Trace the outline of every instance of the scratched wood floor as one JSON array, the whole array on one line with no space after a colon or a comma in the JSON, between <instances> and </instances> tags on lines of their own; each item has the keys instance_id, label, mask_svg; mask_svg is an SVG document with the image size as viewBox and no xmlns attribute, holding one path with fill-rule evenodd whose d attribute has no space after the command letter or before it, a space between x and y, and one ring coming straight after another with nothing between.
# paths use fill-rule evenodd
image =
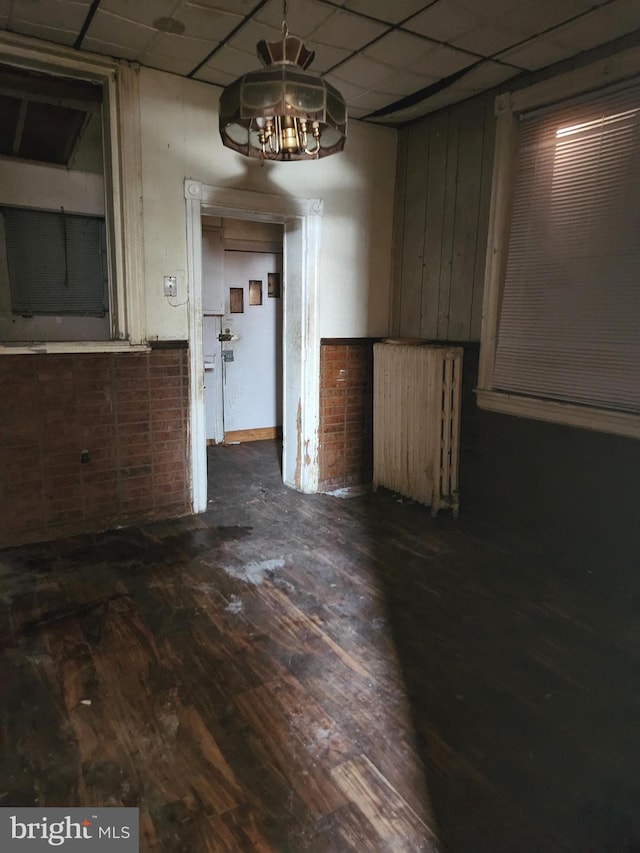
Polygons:
<instances>
[{"instance_id":1,"label":"scratched wood floor","mask_svg":"<svg viewBox=\"0 0 640 853\"><path fill-rule=\"evenodd\" d=\"M276 442L211 449L211 510L204 516L1 552L2 610L0 805L139 805L142 851L435 851L433 823L399 667L375 576L359 565L360 533L353 554L342 555L340 543L351 539L351 524L337 498L298 496L280 483Z\"/></svg>"},{"instance_id":2,"label":"scratched wood floor","mask_svg":"<svg viewBox=\"0 0 640 853\"><path fill-rule=\"evenodd\" d=\"M458 522L445 513L433 520L425 509L383 492L347 500L296 494L281 485L275 441L210 449L210 510L203 516L0 552L0 737L0 805L136 805L141 809L142 851L427 851L440 849L456 853L630 853L640 852L640 573L637 566L591 564L563 542L551 553L504 529L478 525L463 511Z\"/></svg>"}]
</instances>

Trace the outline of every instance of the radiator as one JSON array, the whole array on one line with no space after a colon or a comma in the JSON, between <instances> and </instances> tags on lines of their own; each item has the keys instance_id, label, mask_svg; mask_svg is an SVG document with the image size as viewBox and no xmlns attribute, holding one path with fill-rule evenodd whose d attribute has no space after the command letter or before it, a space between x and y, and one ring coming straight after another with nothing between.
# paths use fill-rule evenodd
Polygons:
<instances>
[{"instance_id":1,"label":"radiator","mask_svg":"<svg viewBox=\"0 0 640 853\"><path fill-rule=\"evenodd\" d=\"M373 432L374 454L374 487L383 486L399 494L431 507L433 517L441 508L451 508L456 518L459 508L458 475L461 383L462 369L462 348L396 340L374 344L374 411Z\"/></svg>"}]
</instances>

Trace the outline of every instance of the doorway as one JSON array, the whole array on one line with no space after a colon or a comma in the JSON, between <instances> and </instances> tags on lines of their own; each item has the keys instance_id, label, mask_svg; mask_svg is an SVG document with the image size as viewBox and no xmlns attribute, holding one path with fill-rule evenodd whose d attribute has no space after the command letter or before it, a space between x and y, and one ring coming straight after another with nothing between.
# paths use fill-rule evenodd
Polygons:
<instances>
[{"instance_id":1,"label":"doorway","mask_svg":"<svg viewBox=\"0 0 640 853\"><path fill-rule=\"evenodd\" d=\"M203 332L205 420L207 445L282 438L282 225L203 216Z\"/></svg>"},{"instance_id":2,"label":"doorway","mask_svg":"<svg viewBox=\"0 0 640 853\"><path fill-rule=\"evenodd\" d=\"M284 483L300 492L317 493L318 483L319 363L320 347L318 316L320 233L323 203L320 199L309 199L211 186L186 178L185 185L188 263L188 303L190 358L190 434L192 505L194 512L204 512L207 507L206 431L205 424L203 327L202 278L202 216L207 215L282 224L284 229L282 283L283 341L282 430L282 470Z\"/></svg>"}]
</instances>

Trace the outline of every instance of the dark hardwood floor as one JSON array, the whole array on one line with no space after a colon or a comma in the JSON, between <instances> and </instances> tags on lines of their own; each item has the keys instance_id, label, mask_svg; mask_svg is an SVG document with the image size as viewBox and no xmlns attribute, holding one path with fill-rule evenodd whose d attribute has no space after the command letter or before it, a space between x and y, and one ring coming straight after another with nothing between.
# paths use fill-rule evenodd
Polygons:
<instances>
[{"instance_id":1,"label":"dark hardwood floor","mask_svg":"<svg viewBox=\"0 0 640 853\"><path fill-rule=\"evenodd\" d=\"M453 853L614 853L640 851L640 625L635 588L607 585L603 576L504 531L443 514L433 520L426 509L383 492L345 500L322 495L302 496L282 486L275 441L210 448L210 510L201 516L0 552L0 734L0 805L139 805L142 851L430 851L440 847Z\"/></svg>"}]
</instances>

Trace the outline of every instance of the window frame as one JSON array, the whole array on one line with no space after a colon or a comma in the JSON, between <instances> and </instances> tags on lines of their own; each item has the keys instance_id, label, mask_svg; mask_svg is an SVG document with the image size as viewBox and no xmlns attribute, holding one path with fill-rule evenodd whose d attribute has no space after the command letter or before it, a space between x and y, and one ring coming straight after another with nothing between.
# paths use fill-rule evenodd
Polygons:
<instances>
[{"instance_id":1,"label":"window frame","mask_svg":"<svg viewBox=\"0 0 640 853\"><path fill-rule=\"evenodd\" d=\"M496 134L485 273L478 385L476 394L479 407L491 411L617 434L640 439L640 415L508 393L494 389L493 378L501 305L505 281L513 193L515 186L519 136L519 118L521 114L575 97L631 78L640 74L640 47L635 47L584 67L576 69L527 88L498 95L495 101Z\"/></svg>"},{"instance_id":2,"label":"window frame","mask_svg":"<svg viewBox=\"0 0 640 853\"><path fill-rule=\"evenodd\" d=\"M105 209L108 248L110 340L90 341L0 342L0 355L20 353L110 351L140 349L147 350L144 295L144 244L143 240L141 138L139 99L139 66L127 62L85 53L4 32L0 36L3 64L28 70L100 83L103 93L103 122Z\"/></svg>"}]
</instances>

